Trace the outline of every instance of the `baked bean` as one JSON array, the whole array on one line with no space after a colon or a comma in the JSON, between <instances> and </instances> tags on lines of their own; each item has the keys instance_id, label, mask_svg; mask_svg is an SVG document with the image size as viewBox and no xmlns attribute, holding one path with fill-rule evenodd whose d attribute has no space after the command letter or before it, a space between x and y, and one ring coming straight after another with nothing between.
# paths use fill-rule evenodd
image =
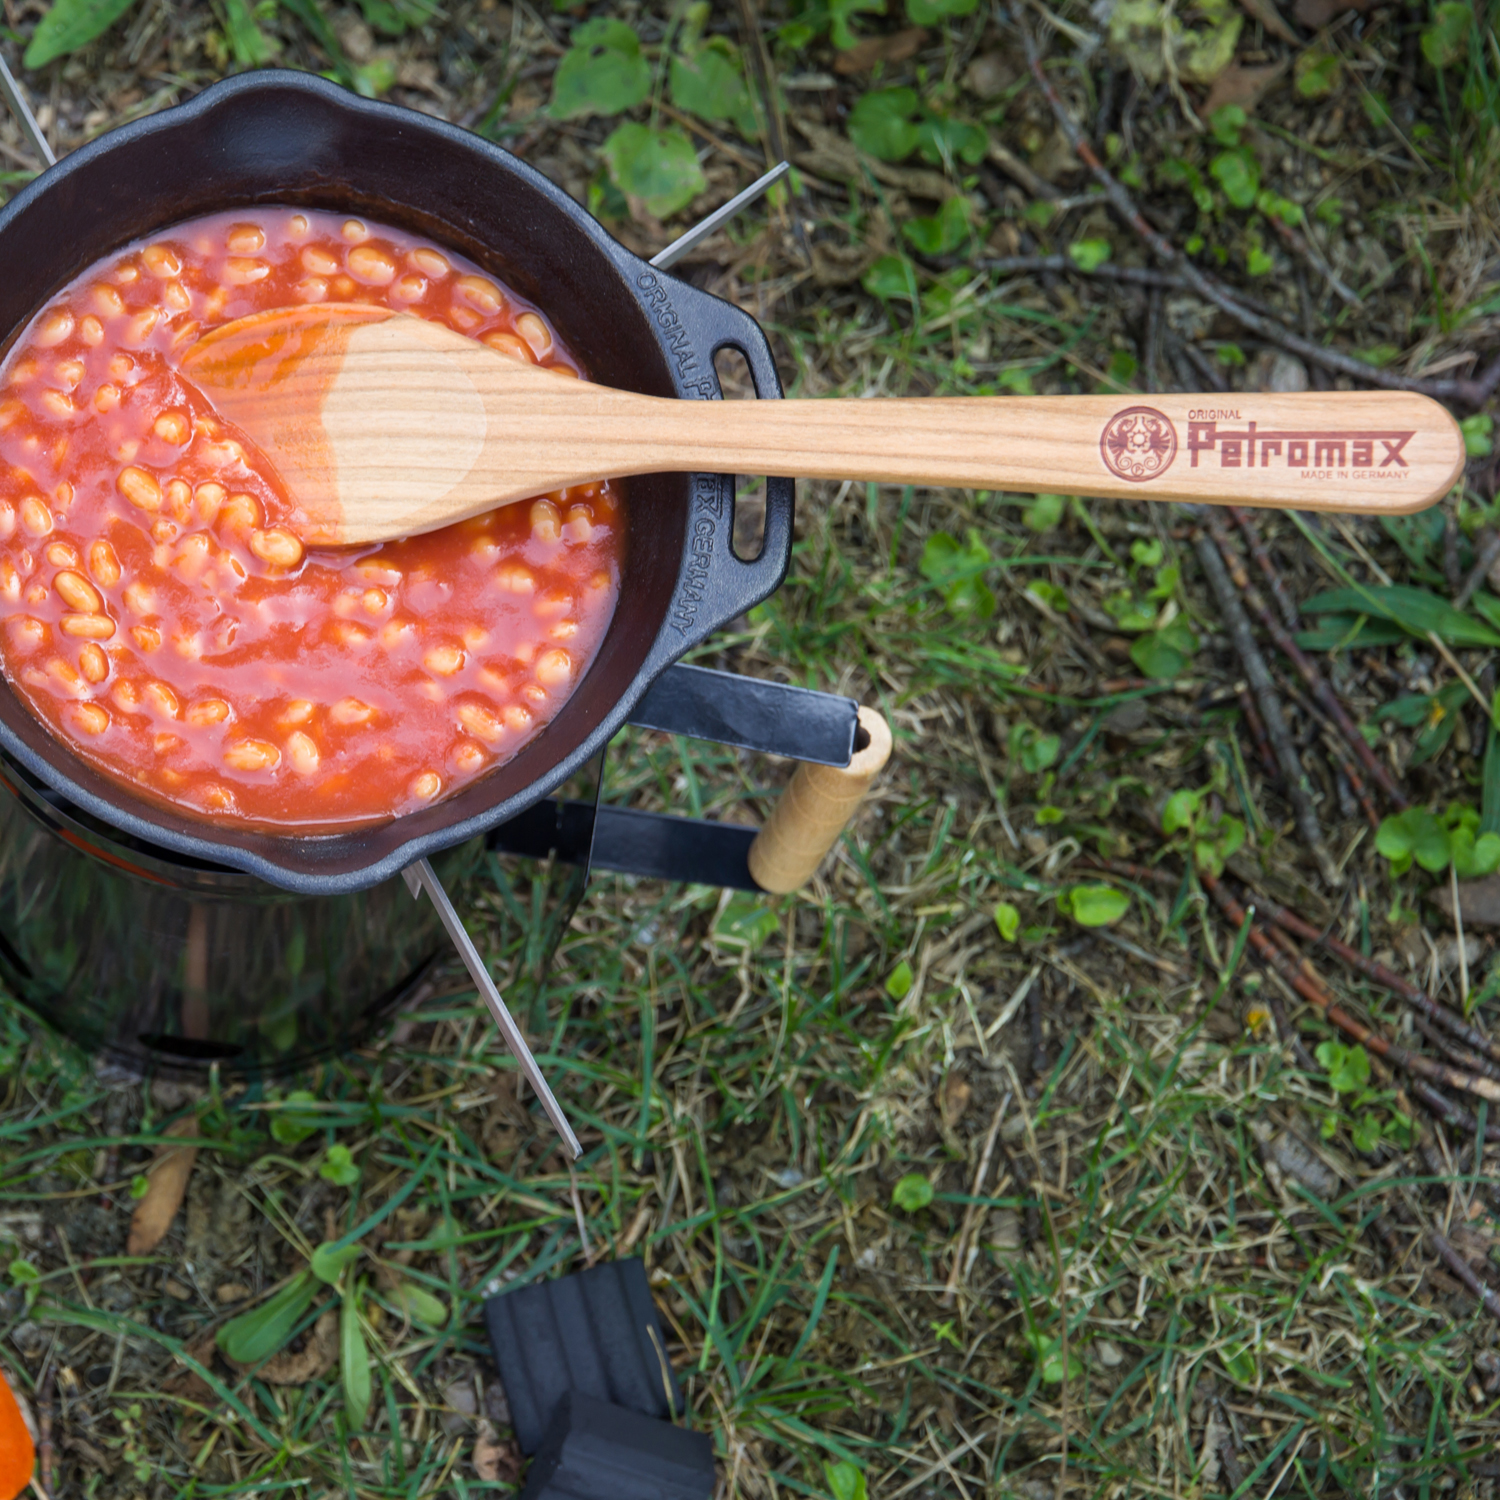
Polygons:
<instances>
[{"instance_id":1,"label":"baked bean","mask_svg":"<svg viewBox=\"0 0 1500 1500\"><path fill-rule=\"evenodd\" d=\"M411 251L408 256L408 262L425 276L437 280L442 279L450 274L451 266L448 260L437 250L425 247L419 247Z\"/></svg>"},{"instance_id":2,"label":"baked bean","mask_svg":"<svg viewBox=\"0 0 1500 1500\"><path fill-rule=\"evenodd\" d=\"M467 702L459 705L457 711L458 721L475 737L488 744L496 744L503 736L506 730L502 720L492 707L479 703Z\"/></svg>"},{"instance_id":3,"label":"baked bean","mask_svg":"<svg viewBox=\"0 0 1500 1500\"><path fill-rule=\"evenodd\" d=\"M583 544L591 541L593 530L593 517L591 509L586 505L573 505L568 510L566 523L564 528L568 541L575 544Z\"/></svg>"},{"instance_id":4,"label":"baked bean","mask_svg":"<svg viewBox=\"0 0 1500 1500\"><path fill-rule=\"evenodd\" d=\"M223 761L234 769L242 771L256 771L274 768L281 759L280 752L275 746L265 741L256 739L237 740L224 748Z\"/></svg>"},{"instance_id":5,"label":"baked bean","mask_svg":"<svg viewBox=\"0 0 1500 1500\"><path fill-rule=\"evenodd\" d=\"M98 640L106 640L112 638L116 629L115 622L106 615L97 613L68 613L61 616L61 630L70 636Z\"/></svg>"},{"instance_id":6,"label":"baked bean","mask_svg":"<svg viewBox=\"0 0 1500 1500\"><path fill-rule=\"evenodd\" d=\"M69 716L76 727L86 734L96 736L103 733L110 726L110 718L107 710L95 703L82 703L70 707Z\"/></svg>"},{"instance_id":7,"label":"baked bean","mask_svg":"<svg viewBox=\"0 0 1500 1500\"><path fill-rule=\"evenodd\" d=\"M48 590L42 584L33 584L25 590L25 601L33 606L44 604L48 601Z\"/></svg>"},{"instance_id":8,"label":"baked bean","mask_svg":"<svg viewBox=\"0 0 1500 1500\"><path fill-rule=\"evenodd\" d=\"M147 654L155 652L160 646L162 637L160 631L153 627L141 625L131 626L130 633L138 649Z\"/></svg>"},{"instance_id":9,"label":"baked bean","mask_svg":"<svg viewBox=\"0 0 1500 1500\"><path fill-rule=\"evenodd\" d=\"M189 311L192 306L192 297L188 289L179 282L174 281L168 284L163 293L163 301L166 307L176 314Z\"/></svg>"},{"instance_id":10,"label":"baked bean","mask_svg":"<svg viewBox=\"0 0 1500 1500\"><path fill-rule=\"evenodd\" d=\"M424 663L429 670L441 675L450 676L459 671L464 664L465 656L462 649L450 643L444 643L429 649L424 656Z\"/></svg>"},{"instance_id":11,"label":"baked bean","mask_svg":"<svg viewBox=\"0 0 1500 1500\"><path fill-rule=\"evenodd\" d=\"M88 682L96 685L106 680L109 672L108 658L103 650L96 644L88 643L81 647L79 653L79 664L81 673Z\"/></svg>"},{"instance_id":12,"label":"baked bean","mask_svg":"<svg viewBox=\"0 0 1500 1500\"><path fill-rule=\"evenodd\" d=\"M153 738L153 749L158 756L165 756L183 745L181 738L173 734L163 731L155 734Z\"/></svg>"},{"instance_id":13,"label":"baked bean","mask_svg":"<svg viewBox=\"0 0 1500 1500\"><path fill-rule=\"evenodd\" d=\"M245 492L238 492L228 496L218 513L218 522L229 531L248 536L262 524L261 506L253 495Z\"/></svg>"},{"instance_id":14,"label":"baked bean","mask_svg":"<svg viewBox=\"0 0 1500 1500\"><path fill-rule=\"evenodd\" d=\"M310 700L298 699L290 702L278 718L278 723L285 727L307 723L312 719L316 707Z\"/></svg>"},{"instance_id":15,"label":"baked bean","mask_svg":"<svg viewBox=\"0 0 1500 1500\"><path fill-rule=\"evenodd\" d=\"M357 290L356 284L349 276L341 274L333 278L330 284L332 293L337 299L345 301L352 299L355 295Z\"/></svg>"},{"instance_id":16,"label":"baked bean","mask_svg":"<svg viewBox=\"0 0 1500 1500\"><path fill-rule=\"evenodd\" d=\"M154 591L142 580L135 580L125 587L122 597L127 608L133 613L140 615L154 614L156 601Z\"/></svg>"},{"instance_id":17,"label":"baked bean","mask_svg":"<svg viewBox=\"0 0 1500 1500\"><path fill-rule=\"evenodd\" d=\"M287 226L287 233L294 238L303 238L310 232L311 226L310 222L306 216L301 214L296 214L289 219Z\"/></svg>"},{"instance_id":18,"label":"baked bean","mask_svg":"<svg viewBox=\"0 0 1500 1500\"><path fill-rule=\"evenodd\" d=\"M548 695L545 689L535 682L522 685L518 695L533 705L540 705L546 702Z\"/></svg>"},{"instance_id":19,"label":"baked bean","mask_svg":"<svg viewBox=\"0 0 1500 1500\"><path fill-rule=\"evenodd\" d=\"M420 774L411 782L411 792L414 797L424 801L428 801L437 796L441 789L442 785L441 777L433 772L429 771Z\"/></svg>"},{"instance_id":20,"label":"baked bean","mask_svg":"<svg viewBox=\"0 0 1500 1500\"><path fill-rule=\"evenodd\" d=\"M415 275L404 275L397 279L391 289L391 295L400 302L412 303L422 300L428 289L428 282L422 277Z\"/></svg>"},{"instance_id":21,"label":"baked bean","mask_svg":"<svg viewBox=\"0 0 1500 1500\"><path fill-rule=\"evenodd\" d=\"M113 317L122 314L125 309L124 301L113 287L98 284L93 291L93 301L96 311L104 317Z\"/></svg>"},{"instance_id":22,"label":"baked bean","mask_svg":"<svg viewBox=\"0 0 1500 1500\"><path fill-rule=\"evenodd\" d=\"M186 720L189 725L196 727L208 727L228 721L231 712L229 704L219 698L208 698L189 705L186 712Z\"/></svg>"},{"instance_id":23,"label":"baked bean","mask_svg":"<svg viewBox=\"0 0 1500 1500\"><path fill-rule=\"evenodd\" d=\"M97 590L81 575L69 568L65 568L57 574L54 580L54 587L70 609L85 613L97 613L103 609L103 602Z\"/></svg>"},{"instance_id":24,"label":"baked bean","mask_svg":"<svg viewBox=\"0 0 1500 1500\"><path fill-rule=\"evenodd\" d=\"M224 279L229 285L237 286L252 285L265 279L270 273L270 267L266 262L251 258L231 257L225 262Z\"/></svg>"},{"instance_id":25,"label":"baked bean","mask_svg":"<svg viewBox=\"0 0 1500 1500\"><path fill-rule=\"evenodd\" d=\"M561 587L551 587L537 597L533 605L533 612L539 619L551 619L567 613L573 608L574 600L570 591Z\"/></svg>"},{"instance_id":26,"label":"baked bean","mask_svg":"<svg viewBox=\"0 0 1500 1500\"><path fill-rule=\"evenodd\" d=\"M371 245L360 245L350 251L347 260L347 269L357 280L370 285L388 285L395 277L397 268L395 262L381 250Z\"/></svg>"},{"instance_id":27,"label":"baked bean","mask_svg":"<svg viewBox=\"0 0 1500 1500\"><path fill-rule=\"evenodd\" d=\"M559 620L547 629L547 638L556 641L564 641L573 639L578 633L579 626L575 620Z\"/></svg>"},{"instance_id":28,"label":"baked bean","mask_svg":"<svg viewBox=\"0 0 1500 1500\"><path fill-rule=\"evenodd\" d=\"M48 562L58 568L75 568L79 566L79 559L76 550L71 544L64 542L55 542L47 546L44 554Z\"/></svg>"},{"instance_id":29,"label":"baked bean","mask_svg":"<svg viewBox=\"0 0 1500 1500\"><path fill-rule=\"evenodd\" d=\"M472 625L465 628L462 633L462 641L466 651L475 652L482 650L490 642L490 632L481 626Z\"/></svg>"},{"instance_id":30,"label":"baked bean","mask_svg":"<svg viewBox=\"0 0 1500 1500\"><path fill-rule=\"evenodd\" d=\"M561 516L558 508L551 500L540 499L533 502L530 508L530 520L533 537L539 541L551 543L559 541L561 537Z\"/></svg>"},{"instance_id":31,"label":"baked bean","mask_svg":"<svg viewBox=\"0 0 1500 1500\"><path fill-rule=\"evenodd\" d=\"M553 339L550 330L540 317L533 313L527 312L516 318L515 330L530 347L534 355L539 359L552 348Z\"/></svg>"},{"instance_id":32,"label":"baked bean","mask_svg":"<svg viewBox=\"0 0 1500 1500\"><path fill-rule=\"evenodd\" d=\"M493 316L504 307L504 298L499 287L487 278L471 275L460 276L455 285L456 292L485 316Z\"/></svg>"},{"instance_id":33,"label":"baked bean","mask_svg":"<svg viewBox=\"0 0 1500 1500\"><path fill-rule=\"evenodd\" d=\"M198 485L194 491L194 503L198 516L207 524L211 525L217 518L226 498L226 492L223 485L211 482Z\"/></svg>"},{"instance_id":34,"label":"baked bean","mask_svg":"<svg viewBox=\"0 0 1500 1500\"><path fill-rule=\"evenodd\" d=\"M175 446L180 446L188 442L191 435L191 426L185 413L175 410L168 410L159 415L153 425L153 430L159 438Z\"/></svg>"},{"instance_id":35,"label":"baked bean","mask_svg":"<svg viewBox=\"0 0 1500 1500\"><path fill-rule=\"evenodd\" d=\"M49 414L60 420L69 420L77 411L76 405L66 393L53 389L47 389L42 392L39 398L40 403Z\"/></svg>"},{"instance_id":36,"label":"baked bean","mask_svg":"<svg viewBox=\"0 0 1500 1500\"><path fill-rule=\"evenodd\" d=\"M184 537L177 551L172 565L182 578L190 581L199 577L208 563L212 552L212 544L209 537L202 533L194 533Z\"/></svg>"},{"instance_id":37,"label":"baked bean","mask_svg":"<svg viewBox=\"0 0 1500 1500\"><path fill-rule=\"evenodd\" d=\"M33 338L33 342L40 348L50 348L59 345L71 336L75 327L74 315L66 309L56 309L44 317Z\"/></svg>"},{"instance_id":38,"label":"baked bean","mask_svg":"<svg viewBox=\"0 0 1500 1500\"><path fill-rule=\"evenodd\" d=\"M128 320L123 336L126 342L135 345L144 343L155 327L160 316L156 308L145 308L136 313Z\"/></svg>"},{"instance_id":39,"label":"baked bean","mask_svg":"<svg viewBox=\"0 0 1500 1500\"><path fill-rule=\"evenodd\" d=\"M470 740L460 740L450 752L450 759L460 772L472 775L483 767L486 757L484 751Z\"/></svg>"},{"instance_id":40,"label":"baked bean","mask_svg":"<svg viewBox=\"0 0 1500 1500\"><path fill-rule=\"evenodd\" d=\"M369 705L353 697L345 697L335 703L330 711L330 718L334 723L342 725L362 726L371 723L376 716L376 710Z\"/></svg>"},{"instance_id":41,"label":"baked bean","mask_svg":"<svg viewBox=\"0 0 1500 1500\"><path fill-rule=\"evenodd\" d=\"M328 285L325 279L318 277L307 277L296 284L294 291L299 300L308 303L319 303L328 299Z\"/></svg>"},{"instance_id":42,"label":"baked bean","mask_svg":"<svg viewBox=\"0 0 1500 1500\"><path fill-rule=\"evenodd\" d=\"M570 680L572 676L573 668L572 658L565 649L553 649L544 652L538 657L534 670L537 681L544 686L549 687L557 686Z\"/></svg>"},{"instance_id":43,"label":"baked bean","mask_svg":"<svg viewBox=\"0 0 1500 1500\"><path fill-rule=\"evenodd\" d=\"M104 328L98 317L91 314L84 316L79 325L79 333L83 342L90 347L98 347L104 340Z\"/></svg>"},{"instance_id":44,"label":"baked bean","mask_svg":"<svg viewBox=\"0 0 1500 1500\"><path fill-rule=\"evenodd\" d=\"M186 522L192 514L192 503L193 493L191 487L182 479L174 478L165 485L163 491L165 507L178 522Z\"/></svg>"},{"instance_id":45,"label":"baked bean","mask_svg":"<svg viewBox=\"0 0 1500 1500\"><path fill-rule=\"evenodd\" d=\"M136 508L150 512L159 511L162 498L161 488L155 477L139 467L129 466L120 473L117 483L119 491Z\"/></svg>"},{"instance_id":46,"label":"baked bean","mask_svg":"<svg viewBox=\"0 0 1500 1500\"><path fill-rule=\"evenodd\" d=\"M28 532L36 536L46 535L52 531L54 522L52 512L40 496L28 495L20 503L19 514L22 527Z\"/></svg>"},{"instance_id":47,"label":"baked bean","mask_svg":"<svg viewBox=\"0 0 1500 1500\"><path fill-rule=\"evenodd\" d=\"M96 582L103 587L112 587L121 580L121 566L115 550L108 540L102 538L91 543L88 552L88 566Z\"/></svg>"},{"instance_id":48,"label":"baked bean","mask_svg":"<svg viewBox=\"0 0 1500 1500\"><path fill-rule=\"evenodd\" d=\"M182 271L182 263L179 257L168 245L152 245L145 248L142 253L142 262L149 273L159 279L168 280L178 277Z\"/></svg>"},{"instance_id":49,"label":"baked bean","mask_svg":"<svg viewBox=\"0 0 1500 1500\"><path fill-rule=\"evenodd\" d=\"M106 414L117 407L121 398L121 393L118 387L111 383L102 383L97 389L94 398L94 409L102 414Z\"/></svg>"},{"instance_id":50,"label":"baked bean","mask_svg":"<svg viewBox=\"0 0 1500 1500\"><path fill-rule=\"evenodd\" d=\"M481 342L503 355L530 364L535 362L529 345L515 334L506 332L492 332L483 336Z\"/></svg>"},{"instance_id":51,"label":"baked bean","mask_svg":"<svg viewBox=\"0 0 1500 1500\"><path fill-rule=\"evenodd\" d=\"M373 632L360 625L339 621L331 630L334 639L346 647L357 648L369 644L373 639Z\"/></svg>"},{"instance_id":52,"label":"baked bean","mask_svg":"<svg viewBox=\"0 0 1500 1500\"><path fill-rule=\"evenodd\" d=\"M300 258L301 265L309 272L320 277L326 277L339 272L341 263L337 257L324 248L314 246L310 246L302 251Z\"/></svg>"},{"instance_id":53,"label":"baked bean","mask_svg":"<svg viewBox=\"0 0 1500 1500\"><path fill-rule=\"evenodd\" d=\"M448 311L448 321L462 333L472 333L482 325L484 319L480 314L467 307L455 304Z\"/></svg>"},{"instance_id":54,"label":"baked bean","mask_svg":"<svg viewBox=\"0 0 1500 1500\"><path fill-rule=\"evenodd\" d=\"M231 254L237 256L252 256L258 254L266 245L266 235L259 225L252 223L242 223L231 227L226 238L226 245Z\"/></svg>"},{"instance_id":55,"label":"baked bean","mask_svg":"<svg viewBox=\"0 0 1500 1500\"><path fill-rule=\"evenodd\" d=\"M132 713L139 707L140 697L139 691L135 684L128 679L119 679L111 691L110 698L123 712Z\"/></svg>"},{"instance_id":56,"label":"baked bean","mask_svg":"<svg viewBox=\"0 0 1500 1500\"><path fill-rule=\"evenodd\" d=\"M350 243L359 244L369 237L370 231L365 223L357 219L348 219L342 227L342 237Z\"/></svg>"},{"instance_id":57,"label":"baked bean","mask_svg":"<svg viewBox=\"0 0 1500 1500\"><path fill-rule=\"evenodd\" d=\"M82 380L85 373L85 364L80 360L73 359L60 362L56 368L56 376L71 392Z\"/></svg>"},{"instance_id":58,"label":"baked bean","mask_svg":"<svg viewBox=\"0 0 1500 1500\"><path fill-rule=\"evenodd\" d=\"M304 549L300 540L292 533L282 528L272 528L264 530L253 530L250 537L250 549L265 562L283 569L291 568L301 561Z\"/></svg>"},{"instance_id":59,"label":"baked bean","mask_svg":"<svg viewBox=\"0 0 1500 1500\"><path fill-rule=\"evenodd\" d=\"M122 285L132 285L139 280L140 270L132 260L126 260L119 263L111 273L113 280Z\"/></svg>"},{"instance_id":60,"label":"baked bean","mask_svg":"<svg viewBox=\"0 0 1500 1500\"><path fill-rule=\"evenodd\" d=\"M300 731L294 731L288 738L286 743L288 758L294 770L304 776L313 774L318 769L320 757L317 745L309 735Z\"/></svg>"},{"instance_id":61,"label":"baked bean","mask_svg":"<svg viewBox=\"0 0 1500 1500\"><path fill-rule=\"evenodd\" d=\"M36 650L50 640L50 631L47 625L34 617L26 616L12 616L7 622L7 632L12 644L18 651L27 652Z\"/></svg>"},{"instance_id":62,"label":"baked bean","mask_svg":"<svg viewBox=\"0 0 1500 1500\"><path fill-rule=\"evenodd\" d=\"M522 733L530 729L534 721L533 715L521 705L513 703L505 706L501 715L503 721L507 729L517 733Z\"/></svg>"},{"instance_id":63,"label":"baked bean","mask_svg":"<svg viewBox=\"0 0 1500 1500\"><path fill-rule=\"evenodd\" d=\"M143 698L160 713L167 717L175 719L180 715L180 704L176 694L164 683L152 680L146 683L142 691Z\"/></svg>"}]
</instances>

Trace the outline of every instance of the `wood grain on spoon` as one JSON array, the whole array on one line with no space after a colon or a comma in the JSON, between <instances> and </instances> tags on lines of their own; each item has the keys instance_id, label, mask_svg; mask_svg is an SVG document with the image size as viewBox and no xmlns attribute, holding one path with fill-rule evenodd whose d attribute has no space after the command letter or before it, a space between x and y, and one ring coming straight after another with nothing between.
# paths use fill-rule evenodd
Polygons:
<instances>
[{"instance_id":1,"label":"wood grain on spoon","mask_svg":"<svg viewBox=\"0 0 1500 1500\"><path fill-rule=\"evenodd\" d=\"M1446 495L1465 462L1462 438L1450 414L1426 397L1384 391L1283 394L901 398L705 402L650 397L567 378L514 359L421 318L351 303L266 311L216 329L186 353L183 371L277 468L299 508L306 540L326 544L368 543L431 530L508 502L599 479L664 471L710 471L1183 501L1393 514L1420 510Z\"/></svg>"}]
</instances>

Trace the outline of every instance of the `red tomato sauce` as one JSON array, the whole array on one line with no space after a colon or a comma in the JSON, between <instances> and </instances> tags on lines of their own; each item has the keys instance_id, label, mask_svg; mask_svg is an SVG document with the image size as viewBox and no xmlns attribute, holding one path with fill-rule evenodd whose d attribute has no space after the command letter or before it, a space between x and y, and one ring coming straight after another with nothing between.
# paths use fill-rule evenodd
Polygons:
<instances>
[{"instance_id":1,"label":"red tomato sauce","mask_svg":"<svg viewBox=\"0 0 1500 1500\"><path fill-rule=\"evenodd\" d=\"M509 355L584 376L541 312L449 250L374 222L310 210L259 208L196 219L127 247L74 281L34 318L0 366L0 658L11 686L50 730L89 763L139 792L218 822L307 833L382 820L440 799L513 756L564 704L603 639L618 596L624 529L619 485L591 484L503 508L440 531L360 550L306 549L288 524L296 509L274 472L177 372L181 354L208 329L261 310L314 301L364 302L440 321Z\"/></svg>"}]
</instances>

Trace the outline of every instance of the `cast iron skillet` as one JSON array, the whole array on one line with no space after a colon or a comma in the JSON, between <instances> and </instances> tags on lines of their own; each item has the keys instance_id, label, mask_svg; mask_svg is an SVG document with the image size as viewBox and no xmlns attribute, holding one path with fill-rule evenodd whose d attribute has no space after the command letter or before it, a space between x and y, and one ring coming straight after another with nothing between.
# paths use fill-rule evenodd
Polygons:
<instances>
[{"instance_id":1,"label":"cast iron skillet","mask_svg":"<svg viewBox=\"0 0 1500 1500\"><path fill-rule=\"evenodd\" d=\"M63 160L0 212L0 346L7 345L38 307L79 272L127 242L191 216L263 202L361 212L452 246L543 307L595 380L662 397L713 399L720 395L712 356L726 346L745 355L760 399L781 396L768 342L753 318L654 269L618 244L564 192L520 161L474 135L416 112L364 100L310 75L272 70L217 83L189 103L119 128ZM315 837L262 834L212 825L148 802L94 771L49 734L5 684L0 686L0 747L74 805L127 833L177 853L246 871L294 892L332 894L360 889L520 813L583 765L615 733L652 680L686 650L772 592L784 576L792 543L792 480L769 480L764 545L757 559L744 563L732 551L733 476L651 475L629 481L624 575L617 612L590 670L552 723L509 763L428 809L355 832Z\"/></svg>"}]
</instances>

